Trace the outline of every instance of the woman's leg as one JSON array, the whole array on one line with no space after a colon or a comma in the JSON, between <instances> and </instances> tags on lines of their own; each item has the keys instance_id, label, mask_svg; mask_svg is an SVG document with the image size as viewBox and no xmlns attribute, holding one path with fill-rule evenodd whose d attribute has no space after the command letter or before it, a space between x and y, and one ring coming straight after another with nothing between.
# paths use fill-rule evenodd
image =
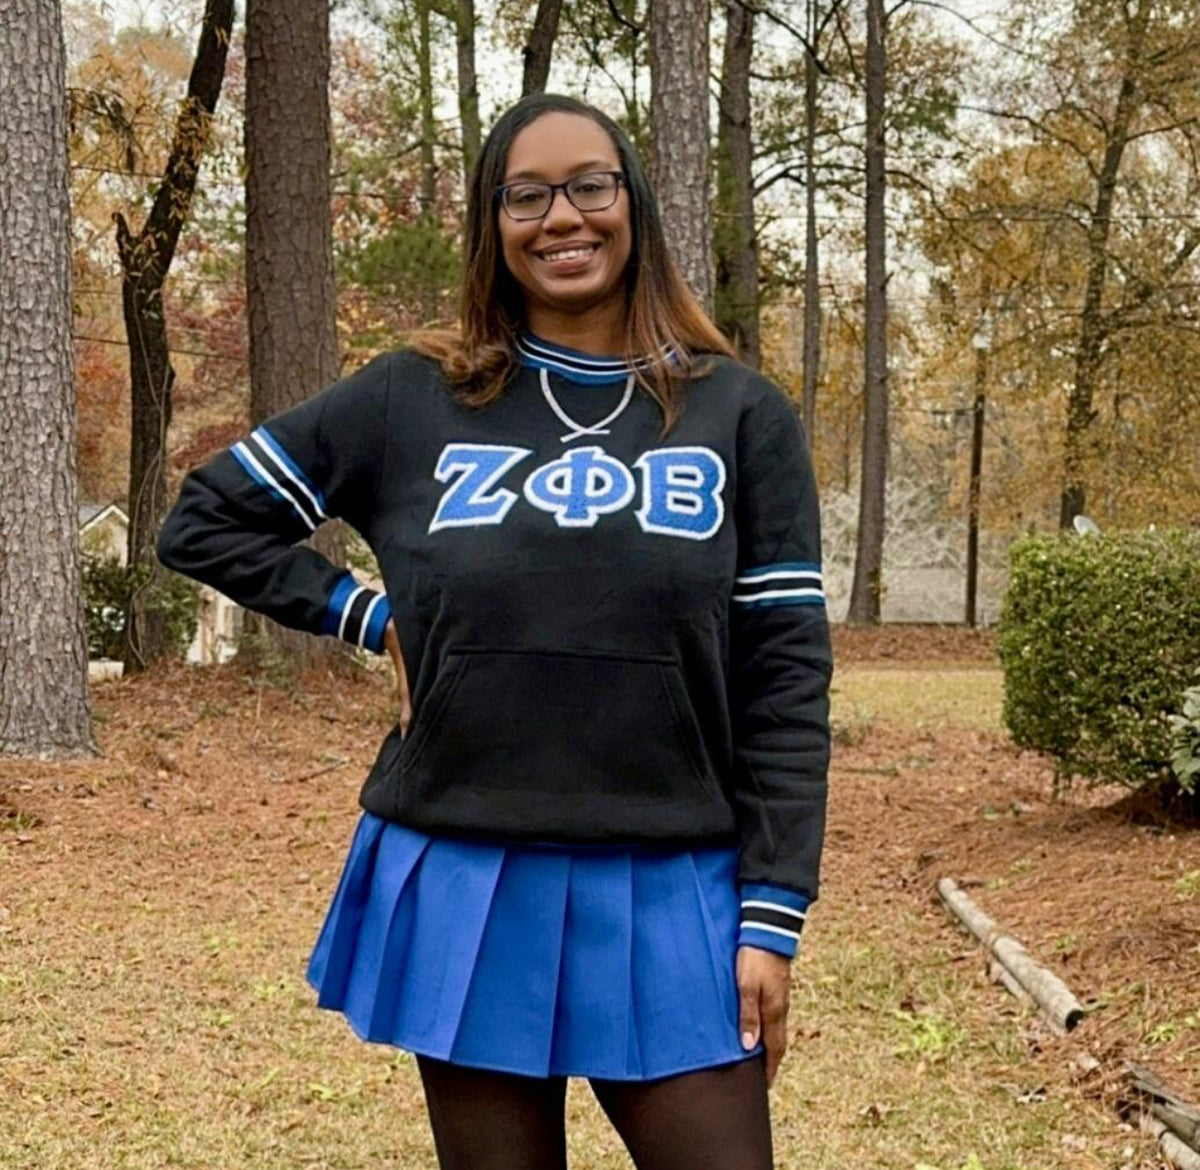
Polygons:
<instances>
[{"instance_id":1,"label":"woman's leg","mask_svg":"<svg viewBox=\"0 0 1200 1170\"><path fill-rule=\"evenodd\" d=\"M418 1054L418 1062L441 1170L566 1170L565 1107L566 1077L544 1078L472 1068Z\"/></svg>"},{"instance_id":2,"label":"woman's leg","mask_svg":"<svg viewBox=\"0 0 1200 1170\"><path fill-rule=\"evenodd\" d=\"M638 1170L774 1170L764 1053L734 1063L649 1081L620 1081L589 1078L594 1094L627 1147Z\"/></svg>"}]
</instances>

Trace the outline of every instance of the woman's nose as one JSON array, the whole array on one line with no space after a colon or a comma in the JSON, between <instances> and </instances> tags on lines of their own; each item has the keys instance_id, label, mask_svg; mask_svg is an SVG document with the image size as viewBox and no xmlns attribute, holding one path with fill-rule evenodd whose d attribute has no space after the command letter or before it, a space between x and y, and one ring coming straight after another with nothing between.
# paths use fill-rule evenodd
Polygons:
<instances>
[{"instance_id":1,"label":"woman's nose","mask_svg":"<svg viewBox=\"0 0 1200 1170\"><path fill-rule=\"evenodd\" d=\"M569 199L565 190L559 189L552 192L552 201L543 219L544 223L554 222L577 223L582 221L582 215Z\"/></svg>"}]
</instances>

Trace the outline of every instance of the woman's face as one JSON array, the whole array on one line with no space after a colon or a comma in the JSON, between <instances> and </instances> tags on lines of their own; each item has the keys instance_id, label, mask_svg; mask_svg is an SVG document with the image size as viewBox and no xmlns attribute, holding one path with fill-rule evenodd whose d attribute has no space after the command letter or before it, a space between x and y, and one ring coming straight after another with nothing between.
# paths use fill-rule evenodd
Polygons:
<instances>
[{"instance_id":1,"label":"woman's face","mask_svg":"<svg viewBox=\"0 0 1200 1170\"><path fill-rule=\"evenodd\" d=\"M599 211L579 211L568 199L564 190L555 190L552 205L542 219L514 220L500 205L496 207L504 261L512 275L526 293L526 300L550 311L583 312L614 296L624 296L624 273L630 254L632 236L628 190L622 181L614 205ZM542 115L519 131L509 148L504 183L524 178L559 184L580 173L597 170L622 171L616 149L606 132L588 117L555 110ZM552 251L574 243L595 247L589 259L557 265L547 258Z\"/></svg>"}]
</instances>

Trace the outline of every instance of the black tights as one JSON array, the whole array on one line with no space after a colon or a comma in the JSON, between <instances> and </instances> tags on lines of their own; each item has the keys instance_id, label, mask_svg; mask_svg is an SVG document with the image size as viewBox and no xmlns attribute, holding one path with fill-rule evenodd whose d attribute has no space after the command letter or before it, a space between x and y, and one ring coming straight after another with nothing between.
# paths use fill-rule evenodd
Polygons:
<instances>
[{"instance_id":1,"label":"black tights","mask_svg":"<svg viewBox=\"0 0 1200 1170\"><path fill-rule=\"evenodd\" d=\"M764 1054L733 1063L649 1081L620 1081L589 1078L593 1093L629 1151L638 1170L772 1170L773 1160ZM466 1067L424 1056L417 1057L441 1170L567 1170L564 1114L567 1077L542 1078Z\"/></svg>"}]
</instances>

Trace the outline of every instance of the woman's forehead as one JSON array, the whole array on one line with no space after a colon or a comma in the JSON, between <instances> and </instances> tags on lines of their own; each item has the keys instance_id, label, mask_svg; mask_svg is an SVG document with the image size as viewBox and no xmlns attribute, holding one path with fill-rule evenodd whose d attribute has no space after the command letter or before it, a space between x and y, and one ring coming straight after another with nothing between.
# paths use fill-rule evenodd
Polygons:
<instances>
[{"instance_id":1,"label":"woman's forehead","mask_svg":"<svg viewBox=\"0 0 1200 1170\"><path fill-rule=\"evenodd\" d=\"M522 178L549 179L599 167L619 169L620 165L614 145L605 131L590 118L557 112L542 116L519 131L509 149L505 174L506 181Z\"/></svg>"}]
</instances>

